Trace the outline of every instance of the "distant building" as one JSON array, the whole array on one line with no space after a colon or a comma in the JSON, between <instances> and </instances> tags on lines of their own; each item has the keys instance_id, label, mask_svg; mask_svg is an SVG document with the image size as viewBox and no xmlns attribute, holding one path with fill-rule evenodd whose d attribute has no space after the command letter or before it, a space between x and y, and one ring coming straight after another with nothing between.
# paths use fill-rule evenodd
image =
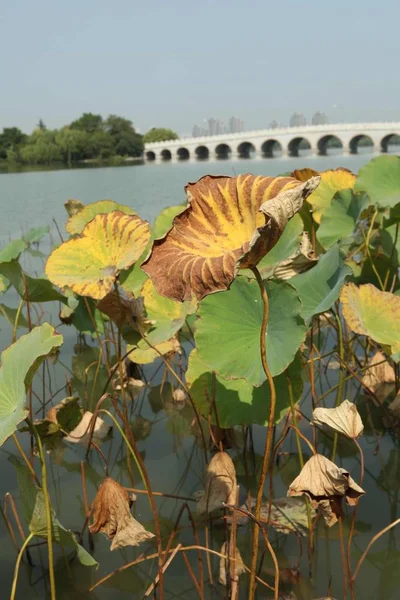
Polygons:
<instances>
[{"instance_id":1,"label":"distant building","mask_svg":"<svg viewBox=\"0 0 400 600\"><path fill-rule=\"evenodd\" d=\"M192 137L200 137L208 135L208 131L206 128L198 126L199 125L194 125L192 131Z\"/></svg>"},{"instance_id":2,"label":"distant building","mask_svg":"<svg viewBox=\"0 0 400 600\"><path fill-rule=\"evenodd\" d=\"M229 124L227 133L239 133L243 131L244 131L244 123L240 118L232 116L229 120Z\"/></svg>"},{"instance_id":3,"label":"distant building","mask_svg":"<svg viewBox=\"0 0 400 600\"><path fill-rule=\"evenodd\" d=\"M290 121L290 127L298 127L305 126L307 122L306 123L306 119L303 114L297 113L295 113L291 116Z\"/></svg>"},{"instance_id":4,"label":"distant building","mask_svg":"<svg viewBox=\"0 0 400 600\"><path fill-rule=\"evenodd\" d=\"M312 120L312 124L315 125L323 125L328 124L328 118L326 114L322 113L319 111L318 111L313 115Z\"/></svg>"},{"instance_id":5,"label":"distant building","mask_svg":"<svg viewBox=\"0 0 400 600\"><path fill-rule=\"evenodd\" d=\"M278 121L274 120L273 121L269 123L268 128L270 129L274 129L279 127Z\"/></svg>"}]
</instances>

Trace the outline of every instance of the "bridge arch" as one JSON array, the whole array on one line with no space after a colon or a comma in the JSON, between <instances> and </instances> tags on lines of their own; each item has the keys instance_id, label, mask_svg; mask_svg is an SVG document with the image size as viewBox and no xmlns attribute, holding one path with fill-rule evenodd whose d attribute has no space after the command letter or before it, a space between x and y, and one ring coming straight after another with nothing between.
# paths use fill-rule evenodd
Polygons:
<instances>
[{"instance_id":1,"label":"bridge arch","mask_svg":"<svg viewBox=\"0 0 400 600\"><path fill-rule=\"evenodd\" d=\"M327 134L319 139L317 143L318 154L324 156L328 155L337 154L343 152L344 145L341 139L337 136L333 134Z\"/></svg>"},{"instance_id":2,"label":"bridge arch","mask_svg":"<svg viewBox=\"0 0 400 600\"><path fill-rule=\"evenodd\" d=\"M351 138L349 145L349 150L351 154L360 154L372 152L374 151L374 143L372 139L369 135L362 134L358 134Z\"/></svg>"},{"instance_id":3,"label":"bridge arch","mask_svg":"<svg viewBox=\"0 0 400 600\"><path fill-rule=\"evenodd\" d=\"M261 153L263 157L269 158L273 158L278 156L283 153L282 145L278 140L274 139L269 139L264 142L261 146Z\"/></svg>"},{"instance_id":4,"label":"bridge arch","mask_svg":"<svg viewBox=\"0 0 400 600\"><path fill-rule=\"evenodd\" d=\"M160 154L162 160L166 161L172 159L172 154L170 150L168 149L163 149Z\"/></svg>"},{"instance_id":5,"label":"bridge arch","mask_svg":"<svg viewBox=\"0 0 400 600\"><path fill-rule=\"evenodd\" d=\"M209 157L209 149L208 147L204 145L199 145L195 150L195 154L197 159L202 160L208 159Z\"/></svg>"},{"instance_id":6,"label":"bridge arch","mask_svg":"<svg viewBox=\"0 0 400 600\"><path fill-rule=\"evenodd\" d=\"M255 147L252 143L247 141L242 141L237 148L237 151L239 158L251 158L255 155L256 151Z\"/></svg>"},{"instance_id":7,"label":"bridge arch","mask_svg":"<svg viewBox=\"0 0 400 600\"><path fill-rule=\"evenodd\" d=\"M229 145L225 143L221 143L216 146L215 151L215 155L217 159L227 159L231 156L232 151Z\"/></svg>"},{"instance_id":8,"label":"bridge arch","mask_svg":"<svg viewBox=\"0 0 400 600\"><path fill-rule=\"evenodd\" d=\"M380 148L381 152L385 153L390 152L394 152L398 153L400 150L400 134L391 133L383 137L380 143Z\"/></svg>"},{"instance_id":9,"label":"bridge arch","mask_svg":"<svg viewBox=\"0 0 400 600\"><path fill-rule=\"evenodd\" d=\"M188 149L184 147L181 147L177 149L177 156L178 160L188 160L190 157L190 153Z\"/></svg>"},{"instance_id":10,"label":"bridge arch","mask_svg":"<svg viewBox=\"0 0 400 600\"><path fill-rule=\"evenodd\" d=\"M146 153L146 159L149 161L154 161L156 158L156 153L154 151L148 150Z\"/></svg>"},{"instance_id":11,"label":"bridge arch","mask_svg":"<svg viewBox=\"0 0 400 600\"><path fill-rule=\"evenodd\" d=\"M296 157L311 154L311 144L306 138L302 137L295 137L289 142L288 147L288 152L289 156Z\"/></svg>"}]
</instances>

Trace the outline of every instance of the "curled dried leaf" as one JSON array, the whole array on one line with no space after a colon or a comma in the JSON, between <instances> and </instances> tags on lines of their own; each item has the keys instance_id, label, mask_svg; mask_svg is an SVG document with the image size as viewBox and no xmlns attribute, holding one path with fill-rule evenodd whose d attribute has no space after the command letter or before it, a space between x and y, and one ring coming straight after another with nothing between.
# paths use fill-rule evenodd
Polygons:
<instances>
[{"instance_id":1,"label":"curled dried leaf","mask_svg":"<svg viewBox=\"0 0 400 600\"><path fill-rule=\"evenodd\" d=\"M345 497L347 504L351 506L355 505L359 497L366 493L352 478L347 470L338 467L331 461L322 455L316 454L311 457L304 466L297 478L291 483L287 494L289 497L305 495L309 497L312 505L315 509L321 507L325 520L329 526L333 525L336 521L334 517L335 513L334 504L340 501L341 498Z\"/></svg>"},{"instance_id":2,"label":"curled dried leaf","mask_svg":"<svg viewBox=\"0 0 400 600\"><path fill-rule=\"evenodd\" d=\"M70 432L68 436L64 438L66 442L77 443L87 444L89 440L89 436L93 422L93 413L87 410L83 415L82 419L78 425ZM107 437L113 427L109 425L101 418L97 417L94 425L93 436L93 441L100 441Z\"/></svg>"},{"instance_id":3,"label":"curled dried leaf","mask_svg":"<svg viewBox=\"0 0 400 600\"><path fill-rule=\"evenodd\" d=\"M234 464L229 454L222 452L218 452L211 460L207 468L205 484L205 491L198 503L197 508L198 514L206 514L222 507L224 503L230 504L234 504L236 499L236 473Z\"/></svg>"},{"instance_id":4,"label":"curled dried leaf","mask_svg":"<svg viewBox=\"0 0 400 600\"><path fill-rule=\"evenodd\" d=\"M111 320L115 322L118 328L120 328L126 325L131 327L140 333L147 332L154 323L154 321L147 319L146 312L144 306L143 297L136 298L130 293L126 292L120 287L117 294L114 290L111 291L97 303L96 308L108 316Z\"/></svg>"},{"instance_id":5,"label":"curled dried leaf","mask_svg":"<svg viewBox=\"0 0 400 600\"><path fill-rule=\"evenodd\" d=\"M229 560L226 558L220 557L219 574L219 583L226 586L227 582L227 571L229 567ZM235 576L238 577L245 572L244 564L240 552L236 546L235 551L234 562ZM225 541L221 548L220 553L227 556L229 552L229 545Z\"/></svg>"},{"instance_id":6,"label":"curled dried leaf","mask_svg":"<svg viewBox=\"0 0 400 600\"><path fill-rule=\"evenodd\" d=\"M311 268L319 260L314 256L314 252L307 232L303 232L299 248L293 255L277 264L273 271L273 276L276 278L286 280L296 275L304 272Z\"/></svg>"},{"instance_id":7,"label":"curled dried leaf","mask_svg":"<svg viewBox=\"0 0 400 600\"><path fill-rule=\"evenodd\" d=\"M110 550L114 550L126 546L136 546L145 541L154 537L154 534L148 531L137 521L132 516L130 510L131 500L127 491L116 481L108 477L102 483L96 495L94 502L93 521L89 527L90 533L104 533L112 542Z\"/></svg>"},{"instance_id":8,"label":"curled dried leaf","mask_svg":"<svg viewBox=\"0 0 400 600\"><path fill-rule=\"evenodd\" d=\"M357 409L356 405L345 399L337 408L316 408L313 412L312 424L325 425L338 432L352 439L358 438L363 433L363 424Z\"/></svg>"}]
</instances>

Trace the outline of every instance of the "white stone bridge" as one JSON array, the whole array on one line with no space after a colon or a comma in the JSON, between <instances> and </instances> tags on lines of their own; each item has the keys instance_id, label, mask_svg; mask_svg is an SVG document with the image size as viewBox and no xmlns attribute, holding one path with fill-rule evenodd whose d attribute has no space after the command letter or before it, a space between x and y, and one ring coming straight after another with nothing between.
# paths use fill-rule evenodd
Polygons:
<instances>
[{"instance_id":1,"label":"white stone bridge","mask_svg":"<svg viewBox=\"0 0 400 600\"><path fill-rule=\"evenodd\" d=\"M400 122L384 123L331 124L326 125L280 128L250 131L240 133L198 137L182 138L178 140L150 143L145 144L145 157L147 161L159 161L214 158L244 158L259 157L272 158L277 155L294 156L302 155L307 151L312 154L323 155L328 154L330 148L341 149L345 153L356 154L362 146L376 152L389 152L392 144L400 141L393 136L400 136Z\"/></svg>"}]
</instances>

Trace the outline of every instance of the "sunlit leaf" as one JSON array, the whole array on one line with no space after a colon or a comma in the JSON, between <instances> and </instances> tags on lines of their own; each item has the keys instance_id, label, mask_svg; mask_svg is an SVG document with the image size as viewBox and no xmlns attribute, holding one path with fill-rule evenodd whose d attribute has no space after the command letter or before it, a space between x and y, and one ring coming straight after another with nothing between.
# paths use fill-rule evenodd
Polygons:
<instances>
[{"instance_id":1,"label":"sunlit leaf","mask_svg":"<svg viewBox=\"0 0 400 600\"><path fill-rule=\"evenodd\" d=\"M330 309L338 298L341 289L346 278L351 275L351 269L344 264L344 258L336 245L327 251L324 255L320 256L318 263L308 271L292 278L290 281L297 291L302 303L302 315L306 322L310 321L313 315L320 314Z\"/></svg>"},{"instance_id":2,"label":"sunlit leaf","mask_svg":"<svg viewBox=\"0 0 400 600\"><path fill-rule=\"evenodd\" d=\"M27 524L32 534L41 538L47 539L47 524L44 491L33 483L30 473L26 466L21 464L19 460L13 457L12 462L16 468L18 483L24 516ZM58 520L52 507L51 508L51 514L53 542L61 546L64 551L68 552L75 551L79 561L85 566L98 566L98 564L93 558L77 541L75 534L70 530L64 528Z\"/></svg>"},{"instance_id":3,"label":"sunlit leaf","mask_svg":"<svg viewBox=\"0 0 400 600\"><path fill-rule=\"evenodd\" d=\"M327 249L339 241L345 240L351 236L355 230L356 224L361 214L370 202L368 198L365 194L355 194L350 188L336 193L331 203L324 212L317 233L317 238L324 248Z\"/></svg>"},{"instance_id":4,"label":"sunlit leaf","mask_svg":"<svg viewBox=\"0 0 400 600\"><path fill-rule=\"evenodd\" d=\"M329 170L320 172L321 182L317 189L308 197L307 201L313 208L313 217L316 222L320 223L323 214L331 203L332 199L338 191L345 189L352 189L356 180L356 176L346 169L340 168L333 170ZM295 171L297 177L304 179L315 176L314 171L307 169L299 171ZM301 176L303 172L304 177Z\"/></svg>"},{"instance_id":5,"label":"sunlit leaf","mask_svg":"<svg viewBox=\"0 0 400 600\"><path fill-rule=\"evenodd\" d=\"M373 159L360 169L356 182L354 187L355 191L363 191L368 193L372 204L378 204L382 207L393 207L400 202L400 158L397 156L380 156Z\"/></svg>"},{"instance_id":6,"label":"sunlit leaf","mask_svg":"<svg viewBox=\"0 0 400 600\"><path fill-rule=\"evenodd\" d=\"M329 427L335 431L350 438L355 439L359 437L363 431L363 424L360 416L354 403L344 400L339 406L332 408L317 407L313 410L312 423L315 424Z\"/></svg>"},{"instance_id":7,"label":"sunlit leaf","mask_svg":"<svg viewBox=\"0 0 400 600\"><path fill-rule=\"evenodd\" d=\"M46 274L52 282L60 287L68 286L75 292L81 295L99 299L103 298L111 289L120 271L127 268L139 258L149 239L150 233L148 223L136 216L126 215L118 210L108 214L100 214L87 224L81 235L64 243L53 251L46 264Z\"/></svg>"},{"instance_id":8,"label":"sunlit leaf","mask_svg":"<svg viewBox=\"0 0 400 600\"><path fill-rule=\"evenodd\" d=\"M12 261L10 260L18 259L19 255L26 249L27 243L22 239L12 240L4 249L0 250L0 263L7 262Z\"/></svg>"},{"instance_id":9,"label":"sunlit leaf","mask_svg":"<svg viewBox=\"0 0 400 600\"><path fill-rule=\"evenodd\" d=\"M34 328L31 332L23 336L8 348L2 352L0 372L0 446L14 432L18 424L28 415L25 407L26 397L26 390L31 383L34 373L40 365L41 360L53 350L62 344L63 339L49 324L45 323L41 326Z\"/></svg>"},{"instance_id":10,"label":"sunlit leaf","mask_svg":"<svg viewBox=\"0 0 400 600\"><path fill-rule=\"evenodd\" d=\"M343 305L343 315L349 328L356 333L369 336L375 341L379 343L391 346L393 355L400 352L400 297L388 292L383 292L371 284L362 285L358 287L351 283L343 288L340 299Z\"/></svg>"},{"instance_id":11,"label":"sunlit leaf","mask_svg":"<svg viewBox=\"0 0 400 600\"><path fill-rule=\"evenodd\" d=\"M287 223L301 207L303 200L318 186L319 178L315 178L303 183L288 177L276 178L246 175L231 178L205 176L197 182L186 187L189 205L182 213L175 217L172 228L165 237L154 241L151 255L142 265L143 270L151 277L158 292L177 301L190 300L193 293L198 300L214 292L228 289L239 268L248 268L257 264L260 260L277 242Z\"/></svg>"},{"instance_id":12,"label":"sunlit leaf","mask_svg":"<svg viewBox=\"0 0 400 600\"><path fill-rule=\"evenodd\" d=\"M103 200L91 204L85 205L72 215L66 223L66 228L67 232L73 235L82 233L87 223L99 214L108 214L115 211L121 212L127 215L136 215L136 212L131 207L121 204L119 204L111 200Z\"/></svg>"},{"instance_id":13,"label":"sunlit leaf","mask_svg":"<svg viewBox=\"0 0 400 600\"><path fill-rule=\"evenodd\" d=\"M245 379L254 386L260 386L266 379L261 363L259 339L263 315L263 306L258 285L241 276L232 285L228 292L209 296L200 304L195 338L199 356L211 371L215 371L225 379ZM301 304L296 292L288 283L271 281L266 284L269 301L269 315L266 342L268 364L273 376L280 375L293 360L296 353L306 334L304 322L300 315Z\"/></svg>"},{"instance_id":14,"label":"sunlit leaf","mask_svg":"<svg viewBox=\"0 0 400 600\"><path fill-rule=\"evenodd\" d=\"M160 212L155 220L153 227L152 225L151 238L152 240L157 239L162 237L169 231L172 226L175 217L184 211L186 207L183 203L182 205L171 206L164 209Z\"/></svg>"},{"instance_id":15,"label":"sunlit leaf","mask_svg":"<svg viewBox=\"0 0 400 600\"><path fill-rule=\"evenodd\" d=\"M0 293L4 293L9 288L10 284L10 283L7 278L0 274Z\"/></svg>"},{"instance_id":16,"label":"sunlit leaf","mask_svg":"<svg viewBox=\"0 0 400 600\"><path fill-rule=\"evenodd\" d=\"M245 379L226 380L217 375L213 375L200 359L197 350L193 350L190 355L186 379L190 387L190 394L200 414L207 418L210 414L212 422L216 423L215 410L218 415L218 422L221 427L228 428L237 425L250 425L255 424L266 425L268 421L270 396L269 386L266 381L259 387L252 387ZM291 384L294 402L299 399L303 390L302 371L300 362L296 360L287 368L288 376L285 372L274 378L277 398L276 415L275 422L279 423L287 413L290 405L288 375ZM216 409L213 409L213 401L214 397Z\"/></svg>"}]
</instances>

